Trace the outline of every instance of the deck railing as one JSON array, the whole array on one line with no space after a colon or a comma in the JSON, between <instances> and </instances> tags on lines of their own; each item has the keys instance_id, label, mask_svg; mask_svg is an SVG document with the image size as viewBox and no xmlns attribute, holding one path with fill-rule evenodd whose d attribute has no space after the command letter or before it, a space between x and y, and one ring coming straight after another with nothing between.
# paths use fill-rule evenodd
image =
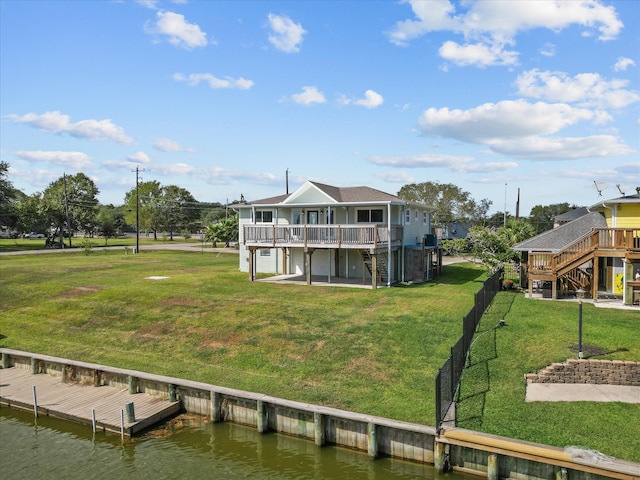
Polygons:
<instances>
[{"instance_id":1,"label":"deck railing","mask_svg":"<svg viewBox=\"0 0 640 480\"><path fill-rule=\"evenodd\" d=\"M389 243L394 244L400 244L402 237L403 229L401 225L392 225L390 231L386 225L370 224L346 225L272 225L243 225L243 240L246 245L261 247L285 247L290 246L344 248L375 248Z\"/></svg>"},{"instance_id":2,"label":"deck railing","mask_svg":"<svg viewBox=\"0 0 640 480\"><path fill-rule=\"evenodd\" d=\"M598 228L577 240L560 252L554 253L533 252L529 256L529 271L534 274L542 274L555 272L592 252L598 250L615 251L640 252L640 229Z\"/></svg>"}]
</instances>

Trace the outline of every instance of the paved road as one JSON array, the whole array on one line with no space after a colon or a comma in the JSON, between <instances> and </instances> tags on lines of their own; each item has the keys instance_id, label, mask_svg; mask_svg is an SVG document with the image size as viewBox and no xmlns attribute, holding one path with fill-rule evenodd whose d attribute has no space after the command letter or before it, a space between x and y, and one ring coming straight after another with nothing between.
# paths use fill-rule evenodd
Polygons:
<instances>
[{"instance_id":1,"label":"paved road","mask_svg":"<svg viewBox=\"0 0 640 480\"><path fill-rule=\"evenodd\" d=\"M238 254L238 250L234 248L213 248L205 246L204 249L201 243L161 243L149 245L141 245L140 251L159 250L178 250L200 252L216 252ZM85 252L82 247L77 247L65 249L53 249L27 250L8 252L0 252L0 256L37 254L55 254ZM107 250L117 250L126 251L124 246L109 246L103 247L99 246L95 246L91 249L96 251ZM125 247L131 250L133 247Z\"/></svg>"}]
</instances>

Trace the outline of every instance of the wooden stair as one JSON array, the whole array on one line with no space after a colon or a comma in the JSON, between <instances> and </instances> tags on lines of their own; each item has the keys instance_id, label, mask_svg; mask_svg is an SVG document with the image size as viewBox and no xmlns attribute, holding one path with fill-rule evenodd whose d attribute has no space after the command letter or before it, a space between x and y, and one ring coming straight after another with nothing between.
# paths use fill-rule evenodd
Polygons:
<instances>
[{"instance_id":1,"label":"wooden stair","mask_svg":"<svg viewBox=\"0 0 640 480\"><path fill-rule=\"evenodd\" d=\"M384 283L388 282L389 278L387 264L387 253L382 253L378 255L377 264L377 268L375 274L378 280L378 283ZM372 276L374 275L373 268L373 263L372 256L369 250L359 250L360 255L367 270Z\"/></svg>"}]
</instances>

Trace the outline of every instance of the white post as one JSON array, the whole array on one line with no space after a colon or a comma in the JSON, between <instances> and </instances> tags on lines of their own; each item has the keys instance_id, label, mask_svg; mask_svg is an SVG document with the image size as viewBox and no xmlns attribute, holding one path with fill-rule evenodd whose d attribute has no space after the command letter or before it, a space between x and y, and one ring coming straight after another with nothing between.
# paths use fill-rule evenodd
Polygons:
<instances>
[{"instance_id":1,"label":"white post","mask_svg":"<svg viewBox=\"0 0 640 480\"><path fill-rule=\"evenodd\" d=\"M38 416L38 408L36 391L36 387L37 386L33 385L33 398L34 408L34 412L36 419Z\"/></svg>"}]
</instances>

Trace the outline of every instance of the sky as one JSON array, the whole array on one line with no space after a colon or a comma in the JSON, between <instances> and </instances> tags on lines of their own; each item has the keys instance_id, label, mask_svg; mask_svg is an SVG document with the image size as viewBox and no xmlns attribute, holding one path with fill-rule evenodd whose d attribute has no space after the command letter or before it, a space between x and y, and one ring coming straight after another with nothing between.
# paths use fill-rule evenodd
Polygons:
<instances>
[{"instance_id":1,"label":"sky","mask_svg":"<svg viewBox=\"0 0 640 480\"><path fill-rule=\"evenodd\" d=\"M200 202L252 201L291 192L308 180L339 186L368 186L393 194L409 183L433 182L454 184L477 200L492 201L490 213L507 211L514 216L519 192L521 215L527 216L533 206L566 202L584 207L640 188L640 2L631 0L513 1L386 0L324 1L124 0L1 0L0 5L0 156L10 165L9 180L27 195L43 191L59 177L83 172L97 184L100 203L121 205L136 181L156 181L185 188Z\"/></svg>"}]
</instances>

